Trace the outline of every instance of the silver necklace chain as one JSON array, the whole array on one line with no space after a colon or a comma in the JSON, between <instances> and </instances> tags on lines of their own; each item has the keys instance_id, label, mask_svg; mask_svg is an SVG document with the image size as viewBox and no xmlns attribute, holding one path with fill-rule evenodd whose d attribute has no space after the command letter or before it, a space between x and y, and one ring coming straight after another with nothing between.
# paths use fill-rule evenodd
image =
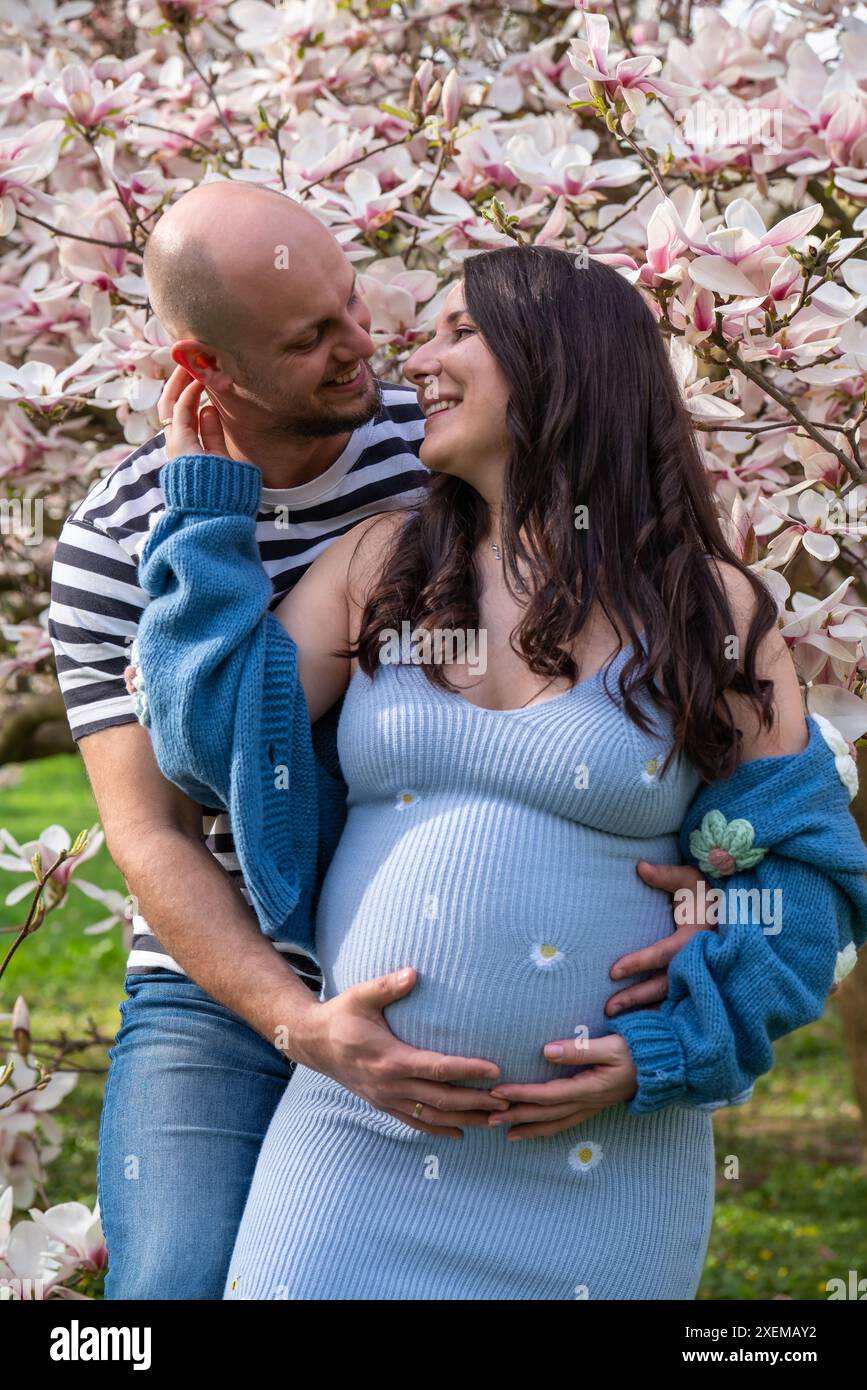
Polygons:
<instances>
[{"instance_id":1,"label":"silver necklace chain","mask_svg":"<svg viewBox=\"0 0 867 1390\"><path fill-rule=\"evenodd\" d=\"M537 692L526 700L521 706L517 707L523 709L545 691L554 681L555 677L552 677L541 690ZM502 557L501 549L497 543L491 541L489 543L497 559L501 561ZM519 591L526 592L526 587L518 580Z\"/></svg>"},{"instance_id":2,"label":"silver necklace chain","mask_svg":"<svg viewBox=\"0 0 867 1390\"><path fill-rule=\"evenodd\" d=\"M492 540L489 544L494 552L496 559L502 562L502 554L500 546ZM526 586L518 579L518 591L522 593L527 593Z\"/></svg>"}]
</instances>

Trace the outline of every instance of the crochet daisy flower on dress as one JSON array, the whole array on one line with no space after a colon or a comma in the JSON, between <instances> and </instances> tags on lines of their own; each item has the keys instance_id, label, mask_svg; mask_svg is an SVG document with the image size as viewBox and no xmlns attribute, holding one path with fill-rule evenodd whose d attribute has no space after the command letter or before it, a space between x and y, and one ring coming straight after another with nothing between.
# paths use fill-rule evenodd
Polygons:
<instances>
[{"instance_id":1,"label":"crochet daisy flower on dress","mask_svg":"<svg viewBox=\"0 0 867 1390\"><path fill-rule=\"evenodd\" d=\"M549 969L563 960L563 954L553 943L542 943L533 945L530 956L532 962L538 969Z\"/></svg>"},{"instance_id":2,"label":"crochet daisy flower on dress","mask_svg":"<svg viewBox=\"0 0 867 1390\"><path fill-rule=\"evenodd\" d=\"M728 822L720 810L712 810L704 816L700 828L693 831L690 837L690 852L697 861L702 872L714 877L728 876L738 870L753 868L767 853L767 849L754 847L754 828L748 820L740 818Z\"/></svg>"},{"instance_id":3,"label":"crochet daisy flower on dress","mask_svg":"<svg viewBox=\"0 0 867 1390\"><path fill-rule=\"evenodd\" d=\"M848 791L850 800L857 794L859 784L856 760L851 755L849 745L838 729L824 716L811 712L811 716L817 724L824 740L828 747L835 756L835 765L841 781Z\"/></svg>"},{"instance_id":4,"label":"crochet daisy flower on dress","mask_svg":"<svg viewBox=\"0 0 867 1390\"><path fill-rule=\"evenodd\" d=\"M586 1140L580 1142L568 1152L568 1161L571 1167L577 1172L583 1174L589 1171L600 1163L603 1156L603 1152L600 1146Z\"/></svg>"}]
</instances>

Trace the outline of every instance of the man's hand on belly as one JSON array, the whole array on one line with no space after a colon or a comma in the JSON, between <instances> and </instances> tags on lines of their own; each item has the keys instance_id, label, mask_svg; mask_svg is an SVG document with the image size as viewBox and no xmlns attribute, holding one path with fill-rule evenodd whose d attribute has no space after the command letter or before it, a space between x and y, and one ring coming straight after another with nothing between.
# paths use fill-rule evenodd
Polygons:
<instances>
[{"instance_id":1,"label":"man's hand on belly","mask_svg":"<svg viewBox=\"0 0 867 1390\"><path fill-rule=\"evenodd\" d=\"M645 948L621 957L611 966L610 977L614 980L630 977L645 972L652 972L651 978L616 992L606 1001L605 1012L609 1018L629 1009L655 1006L665 999L668 989L667 967L674 957L699 930L714 929L713 925L704 921L706 896L697 892L697 884L706 882L696 868L686 865L655 865L642 861L637 866L638 875L650 886L675 895L672 907L674 924L672 934Z\"/></svg>"},{"instance_id":2,"label":"man's hand on belly","mask_svg":"<svg viewBox=\"0 0 867 1390\"><path fill-rule=\"evenodd\" d=\"M395 1038L384 1018L383 1009L410 993L416 982L416 971L410 968L355 985L305 1012L302 1030L296 1030L291 1049L293 1058L332 1078L382 1112L390 1114L412 1128L439 1137L463 1138L460 1126L486 1126L492 1111L508 1111L508 1102L491 1097L490 1090L451 1085L455 1082L495 1082L501 1070L493 1061L449 1056L412 1047Z\"/></svg>"},{"instance_id":3,"label":"man's hand on belly","mask_svg":"<svg viewBox=\"0 0 867 1390\"><path fill-rule=\"evenodd\" d=\"M489 1116L488 1125L508 1124L508 1140L552 1135L583 1123L601 1110L631 1099L637 1091L637 1073L627 1044L618 1034L612 1034L592 1039L568 1039L544 1045L545 1058L558 1065L587 1067L586 1071L571 1077L534 1085L510 1084L499 1085L490 1093L510 1101L511 1108L503 1116Z\"/></svg>"}]
</instances>

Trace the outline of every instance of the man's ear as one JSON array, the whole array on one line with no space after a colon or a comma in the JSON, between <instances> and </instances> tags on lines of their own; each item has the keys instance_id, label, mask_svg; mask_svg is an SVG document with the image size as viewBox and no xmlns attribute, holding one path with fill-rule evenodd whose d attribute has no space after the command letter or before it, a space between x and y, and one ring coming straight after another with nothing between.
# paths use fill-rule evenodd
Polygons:
<instances>
[{"instance_id":1,"label":"man's ear","mask_svg":"<svg viewBox=\"0 0 867 1390\"><path fill-rule=\"evenodd\" d=\"M184 368L191 376L216 393L225 392L232 386L232 378L221 366L217 357L213 352L195 340L180 340L173 345L170 352L173 361Z\"/></svg>"}]
</instances>

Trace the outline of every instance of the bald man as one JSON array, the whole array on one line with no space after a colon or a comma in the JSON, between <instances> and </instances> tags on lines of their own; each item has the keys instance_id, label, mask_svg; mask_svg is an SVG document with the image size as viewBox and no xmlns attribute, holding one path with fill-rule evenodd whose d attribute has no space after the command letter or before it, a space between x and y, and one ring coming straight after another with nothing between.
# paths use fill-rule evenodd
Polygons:
<instances>
[{"instance_id":1,"label":"bald man","mask_svg":"<svg viewBox=\"0 0 867 1390\"><path fill-rule=\"evenodd\" d=\"M146 595L137 581L138 554L152 519L166 506L158 476L167 456L162 432L135 450L96 484L65 520L54 560L49 625L70 726L84 759L112 858L124 877L135 908L120 1027L110 1058L100 1131L97 1187L110 1259L105 1295L112 1299L219 1299L259 1146L293 1066L273 1045L276 1027L304 1013L322 983L312 959L281 952L261 934L235 855L228 816L194 803L162 776L123 679ZM323 223L283 194L239 183L213 182L185 194L157 223L145 252L145 274L153 310L171 334L177 370L161 402L161 419L190 375L203 383L221 416L229 457L257 464L264 483L255 533L276 606L320 551L366 516L417 502L427 474L418 457L424 424L414 390L379 381L371 373L370 315L358 291L352 265ZM294 1038L290 1054L341 1080L339 1051L328 1037ZM368 1021L380 1058L388 1055L388 1029Z\"/></svg>"}]
</instances>

